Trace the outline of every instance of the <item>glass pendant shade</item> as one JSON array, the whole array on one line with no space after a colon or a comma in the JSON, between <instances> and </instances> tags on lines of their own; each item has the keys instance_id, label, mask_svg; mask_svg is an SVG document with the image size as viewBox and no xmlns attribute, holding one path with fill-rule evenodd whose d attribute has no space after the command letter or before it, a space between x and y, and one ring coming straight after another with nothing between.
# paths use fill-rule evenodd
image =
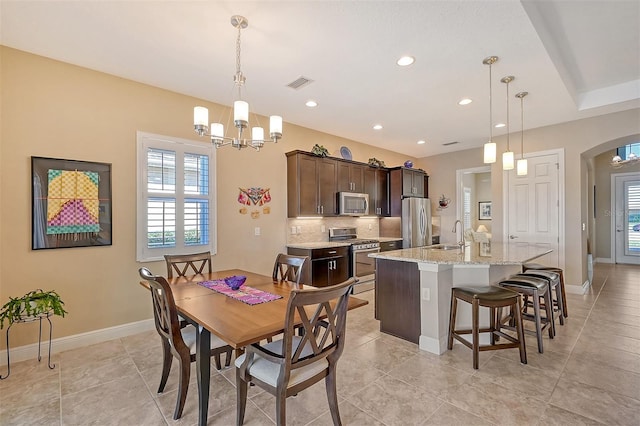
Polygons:
<instances>
[{"instance_id":1,"label":"glass pendant shade","mask_svg":"<svg viewBox=\"0 0 640 426\"><path fill-rule=\"evenodd\" d=\"M256 141L263 140L264 138L264 129L261 127L253 127L252 130L252 140Z\"/></svg>"},{"instance_id":2,"label":"glass pendant shade","mask_svg":"<svg viewBox=\"0 0 640 426\"><path fill-rule=\"evenodd\" d=\"M526 176L528 173L528 161L525 159L518 159L516 167L518 177L519 176Z\"/></svg>"},{"instance_id":3,"label":"glass pendant shade","mask_svg":"<svg viewBox=\"0 0 640 426\"><path fill-rule=\"evenodd\" d=\"M197 126L207 126L208 124L208 109L204 107L203 107L198 106L194 107L194 125Z\"/></svg>"},{"instance_id":4,"label":"glass pendant shade","mask_svg":"<svg viewBox=\"0 0 640 426\"><path fill-rule=\"evenodd\" d=\"M507 151L503 153L502 158L503 166L503 170L510 170L514 169L514 153L511 151Z\"/></svg>"},{"instance_id":5,"label":"glass pendant shade","mask_svg":"<svg viewBox=\"0 0 640 426\"><path fill-rule=\"evenodd\" d=\"M249 106L247 102L243 101L234 101L234 120L237 124L237 122L244 122L244 123L248 122L249 112Z\"/></svg>"},{"instance_id":6,"label":"glass pendant shade","mask_svg":"<svg viewBox=\"0 0 640 426\"><path fill-rule=\"evenodd\" d=\"M488 142L484 144L484 163L486 164L495 163L496 161L496 154L497 150L496 143L492 142Z\"/></svg>"}]
</instances>

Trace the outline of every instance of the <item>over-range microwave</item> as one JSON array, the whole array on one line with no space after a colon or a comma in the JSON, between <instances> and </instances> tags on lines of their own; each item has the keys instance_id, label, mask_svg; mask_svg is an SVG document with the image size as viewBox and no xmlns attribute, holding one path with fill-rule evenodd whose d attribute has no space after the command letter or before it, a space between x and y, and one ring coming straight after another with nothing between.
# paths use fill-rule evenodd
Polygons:
<instances>
[{"instance_id":1,"label":"over-range microwave","mask_svg":"<svg viewBox=\"0 0 640 426\"><path fill-rule=\"evenodd\" d=\"M346 192L339 192L338 197L339 215L356 216L364 216L369 214L369 194Z\"/></svg>"}]
</instances>

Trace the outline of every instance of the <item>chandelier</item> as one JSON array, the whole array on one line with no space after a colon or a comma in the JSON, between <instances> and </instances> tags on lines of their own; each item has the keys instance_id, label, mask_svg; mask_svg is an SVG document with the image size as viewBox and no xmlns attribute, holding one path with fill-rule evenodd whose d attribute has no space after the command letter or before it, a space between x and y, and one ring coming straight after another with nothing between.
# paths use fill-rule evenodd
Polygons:
<instances>
[{"instance_id":1,"label":"chandelier","mask_svg":"<svg viewBox=\"0 0 640 426\"><path fill-rule=\"evenodd\" d=\"M611 166L615 168L620 168L627 165L634 164L640 164L640 157L639 157L634 153L629 153L626 159L624 160L618 155L614 156L611 161Z\"/></svg>"},{"instance_id":2,"label":"chandelier","mask_svg":"<svg viewBox=\"0 0 640 426\"><path fill-rule=\"evenodd\" d=\"M231 19L231 23L238 31L236 43L236 72L234 76L234 84L237 89L238 100L234 101L233 109L234 125L237 129L237 137L228 137L224 135L224 125L220 123L212 123L209 129L208 109L200 106L194 107L194 130L200 136L210 136L212 142L216 148L228 145L238 149L250 147L259 151L266 141L277 143L278 139L282 137L282 116L270 116L270 139L264 139L264 129L260 127L251 127L251 138L246 138L243 134L249 125L249 104L242 99L242 88L246 80L241 70L241 30L247 28L249 22L244 16L234 15Z\"/></svg>"}]
</instances>

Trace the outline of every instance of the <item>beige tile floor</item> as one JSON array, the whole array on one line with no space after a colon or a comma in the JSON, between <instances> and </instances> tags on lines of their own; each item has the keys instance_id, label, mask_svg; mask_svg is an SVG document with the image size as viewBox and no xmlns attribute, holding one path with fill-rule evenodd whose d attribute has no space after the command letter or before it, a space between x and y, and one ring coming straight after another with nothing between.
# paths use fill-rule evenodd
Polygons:
<instances>
[{"instance_id":1,"label":"beige tile floor","mask_svg":"<svg viewBox=\"0 0 640 426\"><path fill-rule=\"evenodd\" d=\"M349 313L347 346L339 365L339 391L342 422L347 425L593 425L640 425L640 267L596 265L592 289L584 296L568 295L570 316L554 340L544 339L545 354L537 354L534 336L527 336L529 365L520 365L517 349L480 353L480 370L471 369L471 351L460 345L440 357L420 351L415 345L380 333L373 317L373 304ZM195 380L191 383L183 416L178 422L172 420L176 394L176 363L164 394L156 394L160 373L160 343L154 331L64 352L55 355L56 368L49 371L45 362L27 361L13 364L10 379L0 382L0 425L161 425L177 423L191 426L197 424L197 390ZM323 384L319 383L287 401L288 425L331 425ZM209 425L231 425L235 424L235 392L233 367L219 372L212 368ZM251 387L245 425L272 425L275 408L273 396ZM373 294L363 294L372 302Z\"/></svg>"}]
</instances>

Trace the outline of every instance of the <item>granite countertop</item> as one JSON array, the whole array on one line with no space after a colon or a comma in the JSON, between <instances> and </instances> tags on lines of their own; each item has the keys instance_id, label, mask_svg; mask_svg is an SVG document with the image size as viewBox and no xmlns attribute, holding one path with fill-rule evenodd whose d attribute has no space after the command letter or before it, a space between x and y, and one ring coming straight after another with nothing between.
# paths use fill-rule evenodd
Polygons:
<instances>
[{"instance_id":1,"label":"granite countertop","mask_svg":"<svg viewBox=\"0 0 640 426\"><path fill-rule=\"evenodd\" d=\"M420 262L440 264L469 265L476 264L501 265L519 265L546 254L552 251L532 244L512 243L493 243L489 245L489 249L481 249L479 243L471 243L462 250L458 248L447 250L434 249L443 245L437 245L405 249L370 254L369 256L381 259L412 262L420 263Z\"/></svg>"},{"instance_id":2,"label":"granite countertop","mask_svg":"<svg viewBox=\"0 0 640 426\"><path fill-rule=\"evenodd\" d=\"M327 241L323 242L306 242L286 244L288 248L309 249L334 248L337 247L349 247L352 243L342 242L332 242Z\"/></svg>"}]
</instances>

